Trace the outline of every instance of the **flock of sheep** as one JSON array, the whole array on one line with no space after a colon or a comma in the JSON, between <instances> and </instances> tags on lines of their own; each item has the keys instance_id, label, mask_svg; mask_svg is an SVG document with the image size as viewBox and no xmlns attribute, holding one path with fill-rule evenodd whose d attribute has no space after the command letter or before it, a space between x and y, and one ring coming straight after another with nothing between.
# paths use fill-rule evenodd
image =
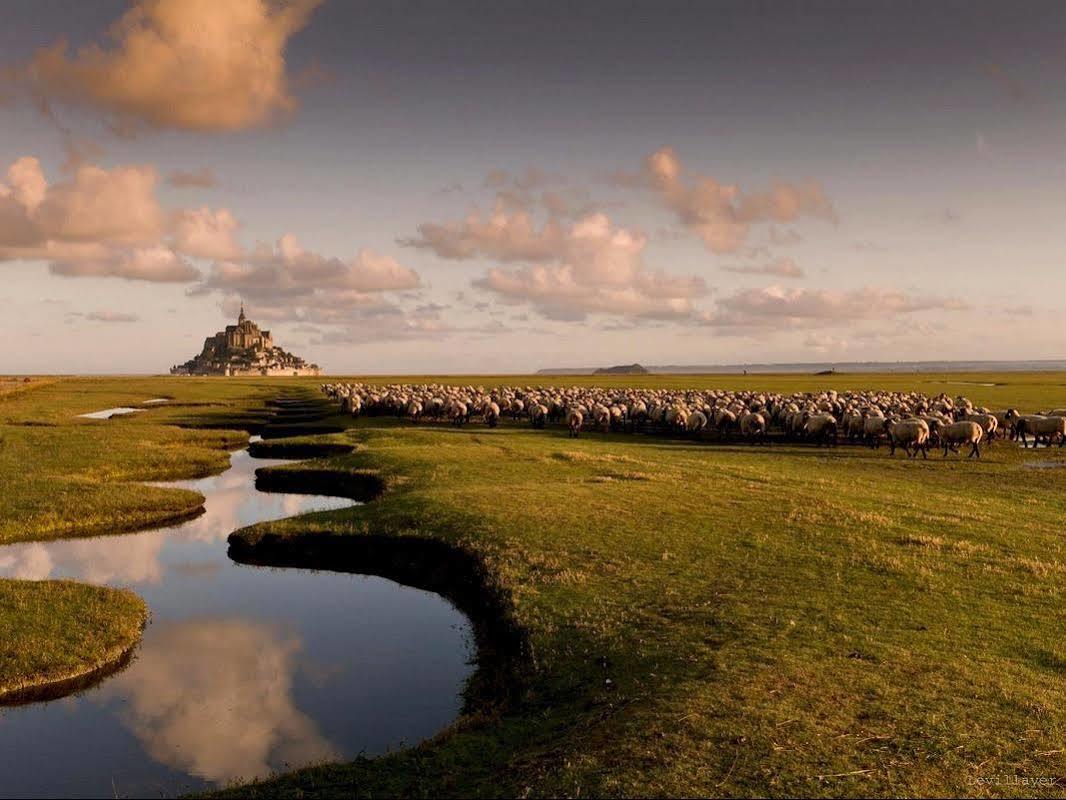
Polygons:
<instances>
[{"instance_id":1,"label":"flock of sheep","mask_svg":"<svg viewBox=\"0 0 1066 800\"><path fill-rule=\"evenodd\" d=\"M350 415L391 415L416 421L431 420L461 425L477 419L494 428L502 418L526 421L535 428L564 423L574 438L587 428L610 432L645 432L766 443L771 435L790 441L803 441L833 446L841 439L874 447L887 442L893 455L899 447L910 457L927 456L931 447L943 448L943 456L968 446L970 457L981 457L981 445L1002 437L1021 441L1023 445L1066 445L1066 409L1056 409L1043 414L1021 414L1014 409L994 410L974 406L968 399L941 394L933 398L917 392L835 392L781 394L762 392L581 387L504 386L492 388L430 384L324 384L321 389Z\"/></svg>"}]
</instances>

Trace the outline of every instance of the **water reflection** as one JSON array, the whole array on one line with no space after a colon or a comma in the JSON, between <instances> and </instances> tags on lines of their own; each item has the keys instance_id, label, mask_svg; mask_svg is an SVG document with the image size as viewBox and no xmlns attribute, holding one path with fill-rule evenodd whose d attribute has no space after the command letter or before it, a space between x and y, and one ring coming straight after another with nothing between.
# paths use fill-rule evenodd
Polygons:
<instances>
[{"instance_id":1,"label":"water reflection","mask_svg":"<svg viewBox=\"0 0 1066 800\"><path fill-rule=\"evenodd\" d=\"M37 542L13 545L0 550L0 576L39 581L51 577L71 577L98 584L154 584L162 580L163 572L160 555L165 540L156 533L125 536L120 543L112 537L66 540L44 543Z\"/></svg>"},{"instance_id":2,"label":"water reflection","mask_svg":"<svg viewBox=\"0 0 1066 800\"><path fill-rule=\"evenodd\" d=\"M236 619L204 619L166 625L153 633L152 641L120 681L104 687L100 699L119 698L127 703L120 718L133 731L151 757L164 764L214 782L264 776L292 764L306 764L337 758L341 753L322 736L313 720L295 706L293 699L294 673L302 644L297 636L284 634L266 623Z\"/></svg>"},{"instance_id":3,"label":"water reflection","mask_svg":"<svg viewBox=\"0 0 1066 800\"><path fill-rule=\"evenodd\" d=\"M153 484L158 486L192 489L209 499L204 514L175 526L138 533L13 544L0 548L0 576L36 580L59 577L74 578L93 583L119 585L151 585L163 581L167 558L188 551L193 543L222 545L222 550L211 549L209 563L220 563L224 556L224 541L233 530L258 522L284 518L308 512L341 508L353 504L345 498L258 492L254 491L254 472L259 467L285 463L279 460L253 459L245 450L232 455L230 469L219 475L201 479Z\"/></svg>"},{"instance_id":4,"label":"water reflection","mask_svg":"<svg viewBox=\"0 0 1066 800\"><path fill-rule=\"evenodd\" d=\"M227 558L225 540L231 530L260 521L350 505L347 499L255 491L254 469L282 462L257 459L239 451L221 476L162 485L193 489L204 494L206 513L197 518L157 531L0 546L0 576L30 579L64 577L132 588L146 599L153 617L131 666L86 693L57 701L0 710L0 797L178 794L324 760L378 753L435 734L459 713L461 687L470 670L471 633L467 620L443 598L372 576L239 566Z\"/></svg>"},{"instance_id":5,"label":"water reflection","mask_svg":"<svg viewBox=\"0 0 1066 800\"><path fill-rule=\"evenodd\" d=\"M94 419L100 420L109 419L113 416L124 415L134 413L143 409L128 407L114 407L107 409L77 415L81 418Z\"/></svg>"}]
</instances>

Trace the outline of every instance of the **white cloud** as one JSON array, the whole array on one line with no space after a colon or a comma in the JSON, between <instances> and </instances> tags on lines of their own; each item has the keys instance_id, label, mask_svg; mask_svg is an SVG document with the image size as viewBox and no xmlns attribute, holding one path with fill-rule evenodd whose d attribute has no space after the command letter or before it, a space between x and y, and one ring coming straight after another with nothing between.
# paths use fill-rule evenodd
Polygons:
<instances>
[{"instance_id":1,"label":"white cloud","mask_svg":"<svg viewBox=\"0 0 1066 800\"><path fill-rule=\"evenodd\" d=\"M238 258L242 251L236 240L235 235L239 225L232 213L224 208L214 211L206 207L195 209L185 209L173 213L170 225L174 248L190 256L208 259L225 260Z\"/></svg>"},{"instance_id":2,"label":"white cloud","mask_svg":"<svg viewBox=\"0 0 1066 800\"><path fill-rule=\"evenodd\" d=\"M767 275L788 278L805 278L805 271L789 258L779 258L774 261L760 266L731 266L723 267L723 270L739 274L756 275Z\"/></svg>"},{"instance_id":3,"label":"white cloud","mask_svg":"<svg viewBox=\"0 0 1066 800\"><path fill-rule=\"evenodd\" d=\"M817 289L786 289L776 285L764 288L742 290L718 300L714 311L701 315L699 321L704 325L732 329L781 329L828 325L866 320L889 319L900 315L932 310L949 311L964 310L967 306L958 299L931 297L915 297L896 290L869 287L846 291Z\"/></svg>"},{"instance_id":4,"label":"white cloud","mask_svg":"<svg viewBox=\"0 0 1066 800\"><path fill-rule=\"evenodd\" d=\"M649 155L645 160L640 172L635 174L622 173L614 176L615 183L623 186L652 189L664 206L674 212L681 224L702 239L708 250L717 253L732 253L740 249L748 237L751 225L768 222L793 222L803 217L813 217L836 222L837 216L832 203L818 182L810 181L799 184L778 182L767 191L744 193L738 185L722 183L710 176L698 176L686 183L683 166L673 148L664 147Z\"/></svg>"},{"instance_id":5,"label":"white cloud","mask_svg":"<svg viewBox=\"0 0 1066 800\"><path fill-rule=\"evenodd\" d=\"M306 25L319 0L224 0L139 0L111 27L111 47L90 44L69 57L65 41L38 51L22 73L32 92L46 101L59 101L95 108L110 116L119 129L149 127L212 131L232 131L263 125L293 111L296 106L287 72L285 52L289 39Z\"/></svg>"}]
</instances>

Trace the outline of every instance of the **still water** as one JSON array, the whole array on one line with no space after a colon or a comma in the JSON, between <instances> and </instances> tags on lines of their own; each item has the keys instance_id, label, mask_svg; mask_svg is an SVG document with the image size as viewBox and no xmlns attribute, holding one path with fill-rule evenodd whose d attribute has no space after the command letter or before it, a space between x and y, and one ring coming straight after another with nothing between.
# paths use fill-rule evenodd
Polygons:
<instances>
[{"instance_id":1,"label":"still water","mask_svg":"<svg viewBox=\"0 0 1066 800\"><path fill-rule=\"evenodd\" d=\"M255 491L254 469L283 461L252 458L243 450L232 455L230 470L212 478L164 484L195 489L206 497L206 514L180 525L141 533L12 545L0 548L0 576L30 579L69 577L89 582L129 587L146 599L153 616L131 666L78 695L54 701L0 709L0 797L172 795L317 762L376 754L429 737L451 722L460 711L462 686L471 670L473 639L469 621L442 597L373 576L241 566L226 557L226 538L234 529L255 522L351 505L348 499Z\"/></svg>"}]
</instances>

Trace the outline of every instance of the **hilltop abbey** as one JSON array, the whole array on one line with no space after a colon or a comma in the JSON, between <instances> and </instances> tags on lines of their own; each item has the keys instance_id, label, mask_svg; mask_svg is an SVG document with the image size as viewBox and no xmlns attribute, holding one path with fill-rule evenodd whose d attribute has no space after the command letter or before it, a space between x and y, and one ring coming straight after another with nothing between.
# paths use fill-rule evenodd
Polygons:
<instances>
[{"instance_id":1,"label":"hilltop abbey","mask_svg":"<svg viewBox=\"0 0 1066 800\"><path fill-rule=\"evenodd\" d=\"M270 332L261 330L257 324L247 318L242 304L237 323L205 339L201 353L185 363L171 368L171 375L277 376L320 375L320 368L274 345Z\"/></svg>"}]
</instances>

